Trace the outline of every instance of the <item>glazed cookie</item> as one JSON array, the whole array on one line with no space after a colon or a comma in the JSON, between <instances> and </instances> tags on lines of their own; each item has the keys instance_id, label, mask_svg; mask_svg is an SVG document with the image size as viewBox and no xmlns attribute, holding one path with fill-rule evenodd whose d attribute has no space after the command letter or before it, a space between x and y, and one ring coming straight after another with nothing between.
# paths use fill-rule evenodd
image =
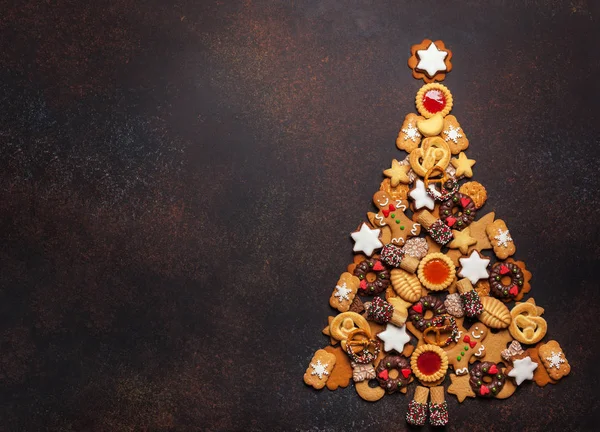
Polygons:
<instances>
[{"instance_id":1,"label":"glazed cookie","mask_svg":"<svg viewBox=\"0 0 600 432\"><path fill-rule=\"evenodd\" d=\"M403 246L403 250L405 254L413 257L419 260L423 258L428 253L428 249L427 241L423 238L416 237L410 239L406 241L405 245Z\"/></svg>"},{"instance_id":2,"label":"glazed cookie","mask_svg":"<svg viewBox=\"0 0 600 432\"><path fill-rule=\"evenodd\" d=\"M452 70L452 65L451 60L452 56L452 52L446 48L444 42L440 40L434 42L428 39L424 39L420 44L413 45L411 48L411 56L408 60L408 65L412 70L412 74L415 79L422 79L427 83L444 80L446 74Z\"/></svg>"},{"instance_id":3,"label":"glazed cookie","mask_svg":"<svg viewBox=\"0 0 600 432\"><path fill-rule=\"evenodd\" d=\"M366 223L362 223L359 229L351 234L351 236L355 243L354 242L353 252L361 252L370 257L376 249L380 249L383 245L379 239L381 233L381 229L371 229Z\"/></svg>"},{"instance_id":4,"label":"glazed cookie","mask_svg":"<svg viewBox=\"0 0 600 432\"><path fill-rule=\"evenodd\" d=\"M405 118L396 140L397 149L404 150L409 153L420 145L422 136L417 127L417 122L424 119L423 117L413 113L409 113Z\"/></svg>"},{"instance_id":5,"label":"glazed cookie","mask_svg":"<svg viewBox=\"0 0 600 432\"><path fill-rule=\"evenodd\" d=\"M516 358L512 360L513 365L509 372L506 374L510 377L514 378L517 385L521 385L525 380L533 380L534 376L534 372L539 365L528 356L520 358Z\"/></svg>"},{"instance_id":6,"label":"glazed cookie","mask_svg":"<svg viewBox=\"0 0 600 432\"><path fill-rule=\"evenodd\" d=\"M459 192L468 196L472 199L476 209L480 209L485 203L487 199L487 192L485 188L481 183L475 181L467 182L460 186Z\"/></svg>"},{"instance_id":7,"label":"glazed cookie","mask_svg":"<svg viewBox=\"0 0 600 432\"><path fill-rule=\"evenodd\" d=\"M360 279L345 271L341 276L330 297L329 303L331 307L336 308L338 311L343 312L348 311L352 303L360 285Z\"/></svg>"},{"instance_id":8,"label":"glazed cookie","mask_svg":"<svg viewBox=\"0 0 600 432\"><path fill-rule=\"evenodd\" d=\"M513 240L510 235L509 231L504 221L500 219L498 219L486 227L486 232L493 248L494 252L499 259L505 259L514 254L516 250Z\"/></svg>"},{"instance_id":9,"label":"glazed cookie","mask_svg":"<svg viewBox=\"0 0 600 432\"><path fill-rule=\"evenodd\" d=\"M368 380L376 379L376 373L374 368L372 364L351 363L353 370L353 379L356 383Z\"/></svg>"},{"instance_id":10,"label":"glazed cookie","mask_svg":"<svg viewBox=\"0 0 600 432\"><path fill-rule=\"evenodd\" d=\"M461 268L458 274L460 277L469 279L472 284L476 284L478 280L490 278L487 269L488 264L489 266L490 259L484 258L475 250L471 252L468 258L460 258L459 261Z\"/></svg>"},{"instance_id":11,"label":"glazed cookie","mask_svg":"<svg viewBox=\"0 0 600 432\"><path fill-rule=\"evenodd\" d=\"M453 115L447 115L444 119L443 129L441 135L448 144L452 154L457 154L464 150L468 148L469 142L465 134L457 120Z\"/></svg>"},{"instance_id":12,"label":"glazed cookie","mask_svg":"<svg viewBox=\"0 0 600 432\"><path fill-rule=\"evenodd\" d=\"M431 210L435 210L435 202L433 198L429 195L427 191L424 182L418 178L415 183L413 189L411 189L408 195L413 201L414 209L417 210L425 208Z\"/></svg>"},{"instance_id":13,"label":"glazed cookie","mask_svg":"<svg viewBox=\"0 0 600 432\"><path fill-rule=\"evenodd\" d=\"M325 385L336 363L336 356L320 348L314 355L304 375L304 382L316 389L322 389Z\"/></svg>"}]
</instances>

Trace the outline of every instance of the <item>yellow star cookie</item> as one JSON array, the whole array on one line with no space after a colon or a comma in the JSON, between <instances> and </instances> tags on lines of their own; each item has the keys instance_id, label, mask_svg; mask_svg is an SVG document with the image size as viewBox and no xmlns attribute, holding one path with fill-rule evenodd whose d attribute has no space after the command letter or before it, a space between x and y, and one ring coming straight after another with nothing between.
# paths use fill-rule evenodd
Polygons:
<instances>
[{"instance_id":1,"label":"yellow star cookie","mask_svg":"<svg viewBox=\"0 0 600 432\"><path fill-rule=\"evenodd\" d=\"M392 162L391 168L384 170L383 173L386 176L390 178L390 183L392 187L396 187L400 183L404 183L406 184L411 183L407 172L411 169L411 165L401 165L395 158Z\"/></svg>"},{"instance_id":2,"label":"yellow star cookie","mask_svg":"<svg viewBox=\"0 0 600 432\"><path fill-rule=\"evenodd\" d=\"M473 238L470 233L470 227L466 227L463 231L453 230L452 229L453 239L448 245L449 248L455 249L459 249L461 253L466 255L468 251L469 247L477 243L477 239Z\"/></svg>"},{"instance_id":3,"label":"yellow star cookie","mask_svg":"<svg viewBox=\"0 0 600 432\"><path fill-rule=\"evenodd\" d=\"M464 176L469 178L473 176L473 173L471 167L477 162L474 160L468 159L464 152L460 152L457 158L452 158L451 161L452 165L456 168L456 177Z\"/></svg>"}]
</instances>

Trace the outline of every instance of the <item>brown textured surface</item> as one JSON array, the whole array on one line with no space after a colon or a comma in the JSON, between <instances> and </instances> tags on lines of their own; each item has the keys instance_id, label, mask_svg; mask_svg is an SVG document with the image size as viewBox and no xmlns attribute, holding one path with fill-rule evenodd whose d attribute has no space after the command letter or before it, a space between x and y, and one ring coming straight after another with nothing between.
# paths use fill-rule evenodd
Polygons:
<instances>
[{"instance_id":1,"label":"brown textured surface","mask_svg":"<svg viewBox=\"0 0 600 432\"><path fill-rule=\"evenodd\" d=\"M531 292L546 311L550 337L560 342L574 370L558 384L541 388L527 383L506 401L469 400L460 406L448 396L453 429L534 430L591 429L598 414L598 280L598 128L600 8L596 2L547 0L492 6L476 2L345 2L328 0L299 2L225 1L0 1L0 149L0 222L2 229L0 307L0 381L2 430L105 431L154 430L396 430L403 427L407 398L394 394L373 405L360 400L353 388L316 392L304 385L301 377L314 351L328 343L320 331L331 311L327 302L332 286L351 260L349 233L361 222L392 158L402 157L393 144L405 113L412 112L417 83L406 66L410 46L426 37L443 40L453 52L453 70L444 82L454 94L454 113L469 135L469 157L476 159L475 176L488 190L487 208L506 221L518 246L516 258L524 260L534 276Z\"/></svg>"}]
</instances>

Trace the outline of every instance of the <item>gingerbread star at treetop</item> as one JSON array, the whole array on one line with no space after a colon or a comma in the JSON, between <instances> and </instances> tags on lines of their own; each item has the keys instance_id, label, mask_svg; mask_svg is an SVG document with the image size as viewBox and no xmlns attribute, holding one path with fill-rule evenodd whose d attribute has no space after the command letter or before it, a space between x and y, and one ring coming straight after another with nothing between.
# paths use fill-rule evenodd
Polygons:
<instances>
[{"instance_id":1,"label":"gingerbread star at treetop","mask_svg":"<svg viewBox=\"0 0 600 432\"><path fill-rule=\"evenodd\" d=\"M443 41L439 40L433 42L429 39L425 39L420 44L411 46L411 56L408 61L408 65L412 70L412 74L415 79L422 79L427 83L431 83L437 81L443 81L447 73L452 70L451 57L452 59L452 52L446 48Z\"/></svg>"}]
</instances>

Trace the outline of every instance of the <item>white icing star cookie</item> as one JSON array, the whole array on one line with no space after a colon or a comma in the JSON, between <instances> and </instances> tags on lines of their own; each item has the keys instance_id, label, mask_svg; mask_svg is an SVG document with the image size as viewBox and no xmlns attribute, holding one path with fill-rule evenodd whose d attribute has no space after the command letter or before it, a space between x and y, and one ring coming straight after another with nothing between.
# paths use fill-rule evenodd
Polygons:
<instances>
[{"instance_id":1,"label":"white icing star cookie","mask_svg":"<svg viewBox=\"0 0 600 432\"><path fill-rule=\"evenodd\" d=\"M351 236L355 242L353 249L353 251L358 252L363 252L365 255L370 256L373 254L374 250L383 247L383 245L379 239L380 229L371 229L364 223L362 223L360 230L356 232L351 233Z\"/></svg>"},{"instance_id":2,"label":"white icing star cookie","mask_svg":"<svg viewBox=\"0 0 600 432\"><path fill-rule=\"evenodd\" d=\"M405 344L410 341L410 337L406 331L406 326L398 327L389 323L388 323L385 330L377 335L384 343L384 351L396 350L399 354L403 351Z\"/></svg>"},{"instance_id":3,"label":"white icing star cookie","mask_svg":"<svg viewBox=\"0 0 600 432\"><path fill-rule=\"evenodd\" d=\"M472 284L476 284L478 280L488 278L489 274L487 270L487 266L489 265L490 259L482 258L478 252L475 250L473 250L468 258L460 258L459 261L462 267L459 273L459 276L468 278Z\"/></svg>"},{"instance_id":4,"label":"white icing star cookie","mask_svg":"<svg viewBox=\"0 0 600 432\"><path fill-rule=\"evenodd\" d=\"M446 71L446 66L444 61L448 53L443 51L440 51L432 41L427 50L418 50L417 54L419 58L419 62L416 68L427 73L430 77L434 77L437 73Z\"/></svg>"},{"instance_id":5,"label":"white icing star cookie","mask_svg":"<svg viewBox=\"0 0 600 432\"><path fill-rule=\"evenodd\" d=\"M534 375L534 371L538 368L538 364L532 361L529 356L522 359L514 360L513 363L513 368L508 374L508 376L515 378L517 385L519 385L525 380L532 380Z\"/></svg>"},{"instance_id":6,"label":"white icing star cookie","mask_svg":"<svg viewBox=\"0 0 600 432\"><path fill-rule=\"evenodd\" d=\"M435 205L435 201L431 197L426 191L424 182L421 180L417 180L415 184L415 188L410 191L409 196L414 200L415 204L415 209L420 209L424 207L428 208L430 210L434 210Z\"/></svg>"}]
</instances>

